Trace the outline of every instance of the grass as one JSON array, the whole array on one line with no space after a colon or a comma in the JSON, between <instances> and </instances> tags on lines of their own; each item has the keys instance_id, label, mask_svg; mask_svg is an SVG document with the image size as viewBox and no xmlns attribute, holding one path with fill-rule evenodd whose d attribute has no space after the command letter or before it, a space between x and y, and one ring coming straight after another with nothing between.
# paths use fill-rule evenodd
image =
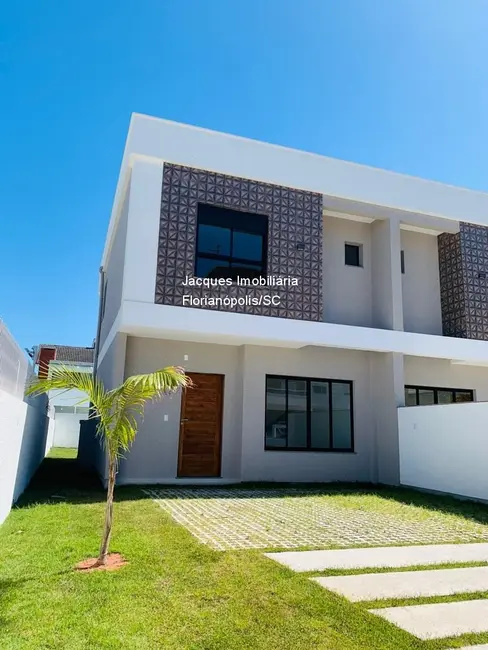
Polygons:
<instances>
[{"instance_id":1,"label":"grass","mask_svg":"<svg viewBox=\"0 0 488 650\"><path fill-rule=\"evenodd\" d=\"M58 450L45 461L31 487L0 529L0 648L10 650L312 650L439 650L488 640L488 635L473 635L453 640L422 642L378 617L369 614L363 604L353 604L310 581L307 575L296 574L266 558L258 551L216 552L199 543L137 488L117 489L112 550L123 553L130 563L117 572L78 574L71 570L76 562L97 553L103 516L104 494L92 477L78 474L74 460L57 458ZM435 497L436 508L440 508L439 497Z\"/></svg>"},{"instance_id":2,"label":"grass","mask_svg":"<svg viewBox=\"0 0 488 650\"><path fill-rule=\"evenodd\" d=\"M48 458L61 459L76 459L78 452L77 448L52 447L48 454Z\"/></svg>"}]
</instances>

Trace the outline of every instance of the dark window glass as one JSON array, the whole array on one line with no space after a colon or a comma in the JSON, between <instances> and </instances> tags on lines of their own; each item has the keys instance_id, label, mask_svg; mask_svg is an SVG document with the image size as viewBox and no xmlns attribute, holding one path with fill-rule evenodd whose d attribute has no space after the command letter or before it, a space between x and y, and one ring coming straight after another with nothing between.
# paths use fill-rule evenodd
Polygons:
<instances>
[{"instance_id":1,"label":"dark window glass","mask_svg":"<svg viewBox=\"0 0 488 650\"><path fill-rule=\"evenodd\" d=\"M360 246L346 243L345 246L345 264L351 266L355 266L359 267L361 265L360 254Z\"/></svg>"},{"instance_id":2,"label":"dark window glass","mask_svg":"<svg viewBox=\"0 0 488 650\"><path fill-rule=\"evenodd\" d=\"M198 233L198 243L199 253L209 253L217 255L230 255L231 243L231 233L229 229L217 226L203 224L199 224Z\"/></svg>"},{"instance_id":3,"label":"dark window glass","mask_svg":"<svg viewBox=\"0 0 488 650\"><path fill-rule=\"evenodd\" d=\"M405 390L405 402L406 406L416 406L417 404L417 390L414 388L410 388L406 387Z\"/></svg>"},{"instance_id":4,"label":"dark window glass","mask_svg":"<svg viewBox=\"0 0 488 650\"><path fill-rule=\"evenodd\" d=\"M332 433L333 447L337 449L350 449L352 445L351 414L351 384L337 383L332 384Z\"/></svg>"},{"instance_id":5,"label":"dark window glass","mask_svg":"<svg viewBox=\"0 0 488 650\"><path fill-rule=\"evenodd\" d=\"M435 403L442 404L448 404L453 402L453 392L448 390L438 390L437 393L437 402Z\"/></svg>"},{"instance_id":6,"label":"dark window glass","mask_svg":"<svg viewBox=\"0 0 488 650\"><path fill-rule=\"evenodd\" d=\"M330 390L330 386L328 382L314 381L310 381L310 400L311 422L311 447L319 449L326 449L330 448L330 408L329 404Z\"/></svg>"},{"instance_id":7,"label":"dark window glass","mask_svg":"<svg viewBox=\"0 0 488 650\"><path fill-rule=\"evenodd\" d=\"M432 389L418 388L418 405L431 405L435 403L434 394L434 390Z\"/></svg>"},{"instance_id":8,"label":"dark window glass","mask_svg":"<svg viewBox=\"0 0 488 650\"><path fill-rule=\"evenodd\" d=\"M266 447L272 447L283 448L287 446L287 422L286 399L286 379L282 378L268 378L266 388L266 416L265 425Z\"/></svg>"},{"instance_id":9,"label":"dark window glass","mask_svg":"<svg viewBox=\"0 0 488 650\"><path fill-rule=\"evenodd\" d=\"M455 402L474 402L474 394L473 390L463 389L437 388L415 386L405 386L405 406L427 405L438 404L449 404Z\"/></svg>"},{"instance_id":10,"label":"dark window glass","mask_svg":"<svg viewBox=\"0 0 488 650\"><path fill-rule=\"evenodd\" d=\"M344 381L322 380L266 376L266 387L265 449L332 451L353 451L352 383Z\"/></svg>"},{"instance_id":11,"label":"dark window glass","mask_svg":"<svg viewBox=\"0 0 488 650\"><path fill-rule=\"evenodd\" d=\"M232 251L233 257L242 259L253 260L259 262L263 256L263 248L264 240L263 235L243 232L235 230L233 233L233 249Z\"/></svg>"},{"instance_id":12,"label":"dark window glass","mask_svg":"<svg viewBox=\"0 0 488 650\"><path fill-rule=\"evenodd\" d=\"M288 446L295 448L307 448L307 385L305 381L289 379L287 387L288 411L288 424L287 428L288 434Z\"/></svg>"},{"instance_id":13,"label":"dark window glass","mask_svg":"<svg viewBox=\"0 0 488 650\"><path fill-rule=\"evenodd\" d=\"M229 262L201 257L197 259L196 270L196 277L213 278L226 278L230 276Z\"/></svg>"},{"instance_id":14,"label":"dark window glass","mask_svg":"<svg viewBox=\"0 0 488 650\"><path fill-rule=\"evenodd\" d=\"M238 276L245 278L253 278L267 275L266 274L267 217L199 203L198 210L198 230L195 270L196 277L223 277L235 280Z\"/></svg>"},{"instance_id":15,"label":"dark window glass","mask_svg":"<svg viewBox=\"0 0 488 650\"><path fill-rule=\"evenodd\" d=\"M401 273L404 274L405 274L405 259L404 250L401 250L401 254L400 258L401 262Z\"/></svg>"},{"instance_id":16,"label":"dark window glass","mask_svg":"<svg viewBox=\"0 0 488 650\"><path fill-rule=\"evenodd\" d=\"M473 398L473 391L455 391L455 401L459 403L460 402L470 402L474 401Z\"/></svg>"}]
</instances>

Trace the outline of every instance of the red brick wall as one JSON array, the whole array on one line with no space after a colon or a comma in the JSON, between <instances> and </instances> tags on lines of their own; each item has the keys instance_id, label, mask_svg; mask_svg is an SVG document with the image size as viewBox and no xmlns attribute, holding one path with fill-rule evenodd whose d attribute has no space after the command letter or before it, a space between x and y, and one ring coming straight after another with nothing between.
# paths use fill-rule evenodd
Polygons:
<instances>
[{"instance_id":1,"label":"red brick wall","mask_svg":"<svg viewBox=\"0 0 488 650\"><path fill-rule=\"evenodd\" d=\"M39 367L39 372L38 374L40 378L47 378L49 370L49 365L50 361L55 359L56 355L56 348L42 348L40 352L38 361Z\"/></svg>"}]
</instances>

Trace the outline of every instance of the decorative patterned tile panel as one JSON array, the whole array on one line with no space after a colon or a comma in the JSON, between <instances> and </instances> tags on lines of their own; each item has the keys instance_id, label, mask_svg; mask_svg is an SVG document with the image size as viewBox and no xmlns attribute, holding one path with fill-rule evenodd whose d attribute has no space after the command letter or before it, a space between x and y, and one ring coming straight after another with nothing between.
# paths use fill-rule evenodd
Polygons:
<instances>
[{"instance_id":1,"label":"decorative patterned tile panel","mask_svg":"<svg viewBox=\"0 0 488 650\"><path fill-rule=\"evenodd\" d=\"M443 234L438 237L441 301L444 335L466 338L488 340L488 228L471 224L461 223L459 234Z\"/></svg>"},{"instance_id":2,"label":"decorative patterned tile panel","mask_svg":"<svg viewBox=\"0 0 488 650\"><path fill-rule=\"evenodd\" d=\"M278 295L281 303L276 306L260 304L240 304L233 306L220 305L216 306L201 305L201 308L294 319L322 321L322 195L176 165L164 164L155 299L156 304L200 307L200 305L183 305L183 296L190 294L195 298L209 297L262 298L266 295ZM298 286L253 287L229 286L208 288L183 286L186 277L194 275L197 226L198 203L204 203L268 216L267 276L297 278ZM304 244L304 250L297 250L297 243Z\"/></svg>"}]
</instances>

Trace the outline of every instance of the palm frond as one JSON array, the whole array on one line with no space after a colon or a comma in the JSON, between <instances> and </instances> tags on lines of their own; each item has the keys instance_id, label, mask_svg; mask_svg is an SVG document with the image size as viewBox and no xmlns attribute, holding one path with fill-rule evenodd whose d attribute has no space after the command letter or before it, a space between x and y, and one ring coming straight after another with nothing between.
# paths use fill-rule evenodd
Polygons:
<instances>
[{"instance_id":1,"label":"palm frond","mask_svg":"<svg viewBox=\"0 0 488 650\"><path fill-rule=\"evenodd\" d=\"M91 373L82 372L74 370L68 366L61 365L51 366L50 376L41 378L34 376L26 390L26 395L30 395L34 396L54 390L61 389L67 390L76 389L86 394L87 398L81 401L91 401L96 408L103 405L107 394L101 381L93 377Z\"/></svg>"},{"instance_id":2,"label":"palm frond","mask_svg":"<svg viewBox=\"0 0 488 650\"><path fill-rule=\"evenodd\" d=\"M131 376L119 387L107 393L107 399L113 403L113 407L110 412L106 413L105 428L105 442L109 449L118 455L129 449L135 437L137 430L137 418L143 416L145 403L148 401L161 398L165 395L176 391L180 388L191 385L191 381L182 368L170 366L148 374Z\"/></svg>"},{"instance_id":3,"label":"palm frond","mask_svg":"<svg viewBox=\"0 0 488 650\"><path fill-rule=\"evenodd\" d=\"M137 432L138 424L137 419L143 415L145 405L147 401L158 399L183 387L191 386L191 380L180 367L170 366L148 374L131 376L121 386L106 392L102 381L90 374L77 371L67 366L51 366L49 377L43 378L34 378L26 390L26 395L36 395L58 389L65 390L77 389L88 396L79 403L90 401L94 410L89 416L98 418L97 433L106 449L112 458L120 457L131 445Z\"/></svg>"}]
</instances>

